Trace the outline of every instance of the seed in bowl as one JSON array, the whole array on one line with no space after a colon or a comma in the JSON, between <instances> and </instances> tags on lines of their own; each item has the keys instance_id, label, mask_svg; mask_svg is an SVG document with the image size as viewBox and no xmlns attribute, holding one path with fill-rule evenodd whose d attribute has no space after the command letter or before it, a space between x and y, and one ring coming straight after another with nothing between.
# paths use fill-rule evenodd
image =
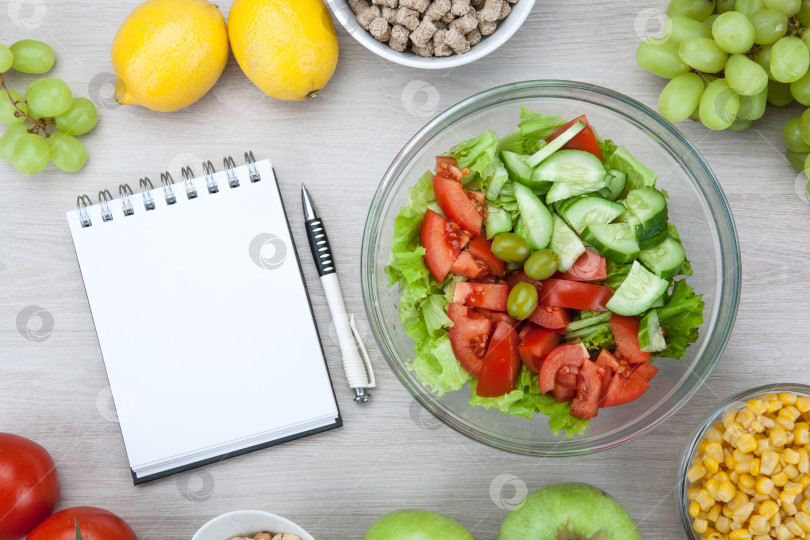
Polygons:
<instances>
[{"instance_id":1,"label":"seed in bowl","mask_svg":"<svg viewBox=\"0 0 810 540\"><path fill-rule=\"evenodd\" d=\"M376 40L388 44L394 51L403 52L409 47L415 54L425 57L445 57L454 54L463 54L481 41L482 37L494 33L499 23L511 13L511 6L520 0L370 0L348 0L348 4L353 11L360 26L371 33Z\"/></svg>"},{"instance_id":2,"label":"seed in bowl","mask_svg":"<svg viewBox=\"0 0 810 540\"><path fill-rule=\"evenodd\" d=\"M299 535L288 533L281 533L273 534L266 532L261 532L251 537L234 537L229 540L302 540Z\"/></svg>"},{"instance_id":3,"label":"seed in bowl","mask_svg":"<svg viewBox=\"0 0 810 540\"><path fill-rule=\"evenodd\" d=\"M777 394L766 394L749 400L744 408L726 413L721 422L709 428L698 445L696 455L686 473L686 480L691 484L687 492L690 516L694 519L693 528L705 540L754 540L806 538L810 528L810 404L810 397L784 392Z\"/></svg>"}]
</instances>

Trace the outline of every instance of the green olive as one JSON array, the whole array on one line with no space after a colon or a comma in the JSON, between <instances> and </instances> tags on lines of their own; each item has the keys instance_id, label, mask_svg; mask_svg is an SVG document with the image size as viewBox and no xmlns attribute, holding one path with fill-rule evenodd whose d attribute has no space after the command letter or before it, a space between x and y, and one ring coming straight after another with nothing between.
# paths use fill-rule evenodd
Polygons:
<instances>
[{"instance_id":1,"label":"green olive","mask_svg":"<svg viewBox=\"0 0 810 540\"><path fill-rule=\"evenodd\" d=\"M536 287L530 283L522 282L518 282L512 289L509 294L507 302L507 312L513 317L519 320L526 320L535 310L538 303L538 293Z\"/></svg>"},{"instance_id":2,"label":"green olive","mask_svg":"<svg viewBox=\"0 0 810 540\"><path fill-rule=\"evenodd\" d=\"M551 277L558 270L558 264L557 255L552 251L548 249L543 249L535 252L527 259L524 265L524 272L530 278L536 280L542 280Z\"/></svg>"},{"instance_id":3,"label":"green olive","mask_svg":"<svg viewBox=\"0 0 810 540\"><path fill-rule=\"evenodd\" d=\"M494 255L502 261L511 262L522 262L530 255L531 249L527 241L522 237L514 233L507 232L496 235L493 239L491 250Z\"/></svg>"}]
</instances>

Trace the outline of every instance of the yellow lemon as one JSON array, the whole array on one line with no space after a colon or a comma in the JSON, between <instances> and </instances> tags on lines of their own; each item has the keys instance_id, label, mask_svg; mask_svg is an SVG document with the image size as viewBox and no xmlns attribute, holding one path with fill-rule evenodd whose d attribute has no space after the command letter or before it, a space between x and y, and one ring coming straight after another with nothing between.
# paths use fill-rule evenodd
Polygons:
<instances>
[{"instance_id":1,"label":"yellow lemon","mask_svg":"<svg viewBox=\"0 0 810 540\"><path fill-rule=\"evenodd\" d=\"M127 18L116 33L112 48L112 63L118 79L114 98L121 104L137 104L156 111L175 111L194 103L209 91L221 74L227 62L229 50L226 22L217 6L205 0L148 0L136 8Z\"/></svg>"},{"instance_id":2,"label":"yellow lemon","mask_svg":"<svg viewBox=\"0 0 810 540\"><path fill-rule=\"evenodd\" d=\"M327 84L334 72L338 58L338 43L330 14L322 0L235 0L229 12L228 31L235 58L247 77L268 96L288 100L302 100L315 95Z\"/></svg>"}]
</instances>

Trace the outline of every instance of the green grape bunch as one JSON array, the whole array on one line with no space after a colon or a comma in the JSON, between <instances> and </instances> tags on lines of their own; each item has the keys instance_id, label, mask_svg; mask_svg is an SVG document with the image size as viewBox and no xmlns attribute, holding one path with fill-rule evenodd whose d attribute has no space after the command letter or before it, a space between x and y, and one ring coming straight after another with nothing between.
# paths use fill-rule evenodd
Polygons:
<instances>
[{"instance_id":1,"label":"green grape bunch","mask_svg":"<svg viewBox=\"0 0 810 540\"><path fill-rule=\"evenodd\" d=\"M44 170L50 162L63 171L72 173L81 169L87 161L86 147L75 137L91 131L97 122L97 109L89 99L82 97L74 97L69 87L64 81L54 78L42 78L34 80L22 95L6 85L3 74L12 69L24 73L41 75L47 73L54 66L55 56L51 47L43 42L34 40L21 40L8 47L0 43L0 123L8 126L0 137L0 158L14 166L22 174L36 174Z\"/></svg>"},{"instance_id":2,"label":"green grape bunch","mask_svg":"<svg viewBox=\"0 0 810 540\"><path fill-rule=\"evenodd\" d=\"M810 0L670 0L666 12L667 16L662 38L647 38L637 48L636 59L640 67L658 76L670 79L659 96L659 111L668 121L679 122L689 118L702 122L708 129L742 131L765 114L767 103L780 107L796 102L810 107L810 30ZM805 170L810 164L810 114L806 113L786 124L784 131L788 160L799 170Z\"/></svg>"}]
</instances>

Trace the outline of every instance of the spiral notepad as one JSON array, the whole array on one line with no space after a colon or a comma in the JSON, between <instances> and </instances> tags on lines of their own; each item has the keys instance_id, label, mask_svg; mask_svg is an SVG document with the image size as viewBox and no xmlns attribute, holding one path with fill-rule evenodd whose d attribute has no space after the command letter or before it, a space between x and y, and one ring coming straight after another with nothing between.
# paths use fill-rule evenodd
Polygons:
<instances>
[{"instance_id":1,"label":"spiral notepad","mask_svg":"<svg viewBox=\"0 0 810 540\"><path fill-rule=\"evenodd\" d=\"M245 153L246 165L236 166L232 158L225 158L223 170L218 172L210 161L203 163L204 176L198 177L186 166L176 184L169 172L162 173L157 187L149 178L141 179L136 190L123 183L115 199L109 190L100 191L96 204L86 195L78 197L77 209L66 213L109 381L135 484L342 425L300 266L271 162L254 160L252 153Z\"/></svg>"}]
</instances>

